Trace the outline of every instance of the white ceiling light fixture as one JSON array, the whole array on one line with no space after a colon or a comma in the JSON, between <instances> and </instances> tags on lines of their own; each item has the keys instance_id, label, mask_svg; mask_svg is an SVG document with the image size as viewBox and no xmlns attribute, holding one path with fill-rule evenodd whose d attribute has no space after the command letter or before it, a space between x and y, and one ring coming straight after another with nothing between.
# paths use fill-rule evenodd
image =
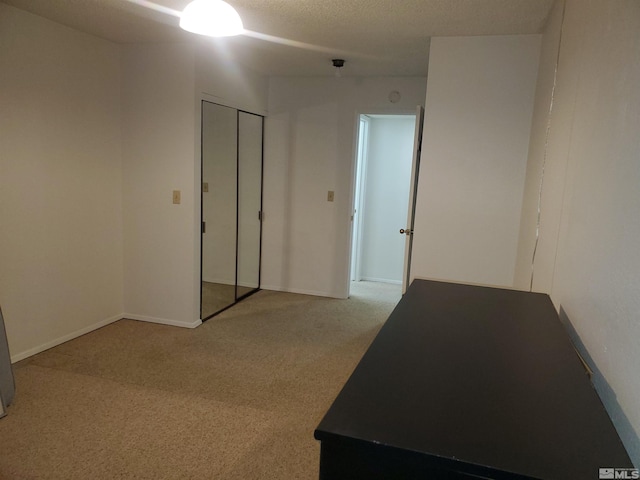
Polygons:
<instances>
[{"instance_id":1,"label":"white ceiling light fixture","mask_svg":"<svg viewBox=\"0 0 640 480\"><path fill-rule=\"evenodd\" d=\"M236 10L229 4L221 0L194 0L186 6L181 15L180 22L180 27L185 30L197 34L215 37L233 36L243 33L244 29L242 21Z\"/></svg>"}]
</instances>

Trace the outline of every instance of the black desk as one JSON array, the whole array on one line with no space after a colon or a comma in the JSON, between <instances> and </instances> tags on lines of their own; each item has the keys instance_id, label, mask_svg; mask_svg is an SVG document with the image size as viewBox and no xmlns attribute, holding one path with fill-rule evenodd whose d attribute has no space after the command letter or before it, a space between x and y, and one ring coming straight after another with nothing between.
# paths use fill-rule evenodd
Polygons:
<instances>
[{"instance_id":1,"label":"black desk","mask_svg":"<svg viewBox=\"0 0 640 480\"><path fill-rule=\"evenodd\" d=\"M315 438L321 441L320 478L326 480L355 479L448 479L459 478L597 480L600 467L633 468L632 464L547 295L491 288L415 280L391 315L316 430Z\"/></svg>"}]
</instances>

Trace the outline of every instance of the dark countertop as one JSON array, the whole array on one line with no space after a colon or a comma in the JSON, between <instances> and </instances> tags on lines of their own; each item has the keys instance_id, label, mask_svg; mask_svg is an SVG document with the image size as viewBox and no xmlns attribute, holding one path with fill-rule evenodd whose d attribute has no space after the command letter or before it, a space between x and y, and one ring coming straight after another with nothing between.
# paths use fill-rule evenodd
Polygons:
<instances>
[{"instance_id":1,"label":"dark countertop","mask_svg":"<svg viewBox=\"0 0 640 480\"><path fill-rule=\"evenodd\" d=\"M543 294L421 280L415 280L379 333L315 432L315 438L324 442L346 439L407 450L424 455L540 479L577 479L598 478L598 467L632 467L630 460L560 321L549 297Z\"/></svg>"}]
</instances>

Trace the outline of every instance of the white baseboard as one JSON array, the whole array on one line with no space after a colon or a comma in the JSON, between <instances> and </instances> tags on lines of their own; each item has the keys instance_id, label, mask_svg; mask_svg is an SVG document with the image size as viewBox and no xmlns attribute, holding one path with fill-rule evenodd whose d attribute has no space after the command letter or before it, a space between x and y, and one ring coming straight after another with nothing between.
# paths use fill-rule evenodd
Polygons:
<instances>
[{"instance_id":1,"label":"white baseboard","mask_svg":"<svg viewBox=\"0 0 640 480\"><path fill-rule=\"evenodd\" d=\"M345 299L348 297L333 294L326 292L310 290L299 289L293 288L288 288L277 286L261 285L261 290L267 290L285 292L290 293L307 295L325 297L332 298Z\"/></svg>"},{"instance_id":2,"label":"white baseboard","mask_svg":"<svg viewBox=\"0 0 640 480\"><path fill-rule=\"evenodd\" d=\"M400 280L386 279L380 278L366 277L362 277L361 280L366 281L384 283L400 285L402 284L402 281Z\"/></svg>"},{"instance_id":3,"label":"white baseboard","mask_svg":"<svg viewBox=\"0 0 640 480\"><path fill-rule=\"evenodd\" d=\"M38 346L19 353L15 355L11 356L11 362L14 363L20 361L71 340L115 322L123 318L123 314L120 314L93 324Z\"/></svg>"},{"instance_id":4,"label":"white baseboard","mask_svg":"<svg viewBox=\"0 0 640 480\"><path fill-rule=\"evenodd\" d=\"M484 287L504 289L511 290L521 290L511 285L494 284L486 283L476 282L465 280L458 280L443 278L421 276L417 276L413 279L450 283L468 285Z\"/></svg>"},{"instance_id":5,"label":"white baseboard","mask_svg":"<svg viewBox=\"0 0 640 480\"><path fill-rule=\"evenodd\" d=\"M128 313L124 313L122 317L124 319L128 319L171 326L186 328L195 328L202 324L202 320L198 319L191 322L169 319L153 317Z\"/></svg>"}]
</instances>

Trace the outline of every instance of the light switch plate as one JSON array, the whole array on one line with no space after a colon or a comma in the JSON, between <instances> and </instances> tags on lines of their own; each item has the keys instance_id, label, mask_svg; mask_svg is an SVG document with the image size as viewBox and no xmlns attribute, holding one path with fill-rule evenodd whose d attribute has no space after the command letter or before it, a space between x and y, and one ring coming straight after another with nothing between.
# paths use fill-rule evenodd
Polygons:
<instances>
[{"instance_id":1,"label":"light switch plate","mask_svg":"<svg viewBox=\"0 0 640 480\"><path fill-rule=\"evenodd\" d=\"M332 202L334 201L334 191L328 191L327 200L327 201Z\"/></svg>"},{"instance_id":2,"label":"light switch plate","mask_svg":"<svg viewBox=\"0 0 640 480\"><path fill-rule=\"evenodd\" d=\"M202 187L202 191L206 193L207 192L209 192L209 186L208 182L203 182Z\"/></svg>"},{"instance_id":3,"label":"light switch plate","mask_svg":"<svg viewBox=\"0 0 640 480\"><path fill-rule=\"evenodd\" d=\"M174 190L173 193L173 204L180 204L181 202L181 194L180 190Z\"/></svg>"}]
</instances>

